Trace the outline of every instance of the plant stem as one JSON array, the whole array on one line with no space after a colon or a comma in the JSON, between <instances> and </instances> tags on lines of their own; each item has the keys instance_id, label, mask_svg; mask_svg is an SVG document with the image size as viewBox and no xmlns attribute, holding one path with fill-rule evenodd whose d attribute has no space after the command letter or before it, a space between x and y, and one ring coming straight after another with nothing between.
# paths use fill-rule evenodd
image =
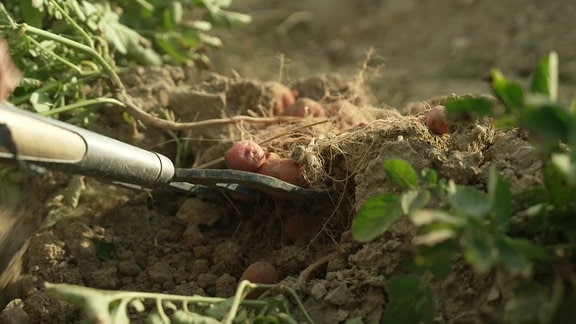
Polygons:
<instances>
[{"instance_id":1,"label":"plant stem","mask_svg":"<svg viewBox=\"0 0 576 324\"><path fill-rule=\"evenodd\" d=\"M57 54L53 51L45 47L37 41L34 39L28 36L28 40L41 49L46 53L62 63L67 66L74 70L78 73L82 73L82 70L76 65Z\"/></svg>"},{"instance_id":2,"label":"plant stem","mask_svg":"<svg viewBox=\"0 0 576 324\"><path fill-rule=\"evenodd\" d=\"M55 7L66 19L82 36L87 43L88 43L89 47L94 48L94 44L90 36L77 24L75 20L70 17L66 11L62 9L62 7L55 1L51 1L51 4L55 6Z\"/></svg>"},{"instance_id":3,"label":"plant stem","mask_svg":"<svg viewBox=\"0 0 576 324\"><path fill-rule=\"evenodd\" d=\"M63 106L50 110L42 114L46 116L50 116L71 110L83 107L100 104L112 104L124 107L124 103L114 98L94 98L96 99L91 99L80 101L79 102Z\"/></svg>"},{"instance_id":4,"label":"plant stem","mask_svg":"<svg viewBox=\"0 0 576 324\"><path fill-rule=\"evenodd\" d=\"M97 51L90 47L81 43L75 41L32 26L24 23L19 25L19 29L20 28L25 32L30 32L39 36L56 41L69 46L85 53L94 58L101 66L106 73L109 77L112 83L115 88L114 90L123 89L123 84L119 77L113 68Z\"/></svg>"}]
</instances>

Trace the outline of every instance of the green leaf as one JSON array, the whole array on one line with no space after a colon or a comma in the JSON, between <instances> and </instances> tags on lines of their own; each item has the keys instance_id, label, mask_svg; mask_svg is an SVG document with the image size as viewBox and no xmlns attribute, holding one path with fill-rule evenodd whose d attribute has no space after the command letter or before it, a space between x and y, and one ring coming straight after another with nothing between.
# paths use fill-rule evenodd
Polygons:
<instances>
[{"instance_id":1,"label":"green leaf","mask_svg":"<svg viewBox=\"0 0 576 324\"><path fill-rule=\"evenodd\" d=\"M555 164L558 169L563 173L568 181L572 185L576 185L576 159L572 158L566 153L555 153L557 154L552 154L550 158L551 162Z\"/></svg>"},{"instance_id":2,"label":"green leaf","mask_svg":"<svg viewBox=\"0 0 576 324\"><path fill-rule=\"evenodd\" d=\"M491 205L490 200L486 194L472 187L464 186L456 186L455 191L449 194L448 197L451 206L458 211L470 216L479 217L485 216L490 210Z\"/></svg>"},{"instance_id":3,"label":"green leaf","mask_svg":"<svg viewBox=\"0 0 576 324\"><path fill-rule=\"evenodd\" d=\"M42 10L42 3L37 4L38 1L29 0L21 1L21 6L22 14L26 23L37 28L41 28L43 20L46 12Z\"/></svg>"},{"instance_id":4,"label":"green leaf","mask_svg":"<svg viewBox=\"0 0 576 324\"><path fill-rule=\"evenodd\" d=\"M407 161L400 159L389 159L384 162L384 168L387 175L389 179L393 184L402 189L415 189L418 184L418 178L416 173L412 167Z\"/></svg>"},{"instance_id":5,"label":"green leaf","mask_svg":"<svg viewBox=\"0 0 576 324\"><path fill-rule=\"evenodd\" d=\"M493 167L490 171L488 186L488 191L491 207L491 214L493 222L500 231L506 231L508 227L510 217L512 216L512 206L511 208L512 195L510 191L508 183L502 178Z\"/></svg>"},{"instance_id":6,"label":"green leaf","mask_svg":"<svg viewBox=\"0 0 576 324\"><path fill-rule=\"evenodd\" d=\"M501 236L496 239L496 246L498 250L499 260L511 273L516 274L520 274L527 278L531 274L532 270L532 264L527 256L520 249L516 249L512 238L505 236Z\"/></svg>"},{"instance_id":7,"label":"green leaf","mask_svg":"<svg viewBox=\"0 0 576 324\"><path fill-rule=\"evenodd\" d=\"M530 96L527 101L530 109L526 109L520 116L519 123L521 127L533 133L533 138L539 146L539 148L545 152L549 152L556 149L558 145L558 141L567 141L569 135L572 128L576 126L573 118L563 106L551 103L540 96Z\"/></svg>"},{"instance_id":8,"label":"green leaf","mask_svg":"<svg viewBox=\"0 0 576 324\"><path fill-rule=\"evenodd\" d=\"M539 93L545 95L550 100L554 102L557 100L558 92L558 56L556 52L551 52L540 61L534 74L531 81L530 90L535 93Z\"/></svg>"},{"instance_id":9,"label":"green leaf","mask_svg":"<svg viewBox=\"0 0 576 324\"><path fill-rule=\"evenodd\" d=\"M388 284L387 289L389 300L381 320L384 323L433 323L435 312L435 305L432 293L429 287L419 278L413 275L400 275L391 279Z\"/></svg>"},{"instance_id":10,"label":"green leaf","mask_svg":"<svg viewBox=\"0 0 576 324\"><path fill-rule=\"evenodd\" d=\"M492 236L487 234L487 233L476 230L468 230L463 235L460 242L463 249L463 253L467 261L473 266L475 270L481 273L485 273L491 269L495 261L497 251Z\"/></svg>"},{"instance_id":11,"label":"green leaf","mask_svg":"<svg viewBox=\"0 0 576 324\"><path fill-rule=\"evenodd\" d=\"M504 104L507 113L516 112L520 111L522 109L524 102L524 95L522 87L519 83L509 81L498 69L493 69L491 73L492 83L492 89L496 97Z\"/></svg>"},{"instance_id":12,"label":"green leaf","mask_svg":"<svg viewBox=\"0 0 576 324\"><path fill-rule=\"evenodd\" d=\"M428 186L436 186L438 181L438 176L435 170L431 169L425 169L421 171L421 172L423 180Z\"/></svg>"},{"instance_id":13,"label":"green leaf","mask_svg":"<svg viewBox=\"0 0 576 324\"><path fill-rule=\"evenodd\" d=\"M506 302L503 319L505 323L553 323L553 320L544 314L549 313L550 304L556 302L550 299L550 287L534 282L527 282L515 290L512 298Z\"/></svg>"},{"instance_id":14,"label":"green leaf","mask_svg":"<svg viewBox=\"0 0 576 324\"><path fill-rule=\"evenodd\" d=\"M37 91L32 93L29 100L32 105L32 106L36 112L40 113L44 113L49 111L53 105L51 102L49 95L45 92L41 91Z\"/></svg>"},{"instance_id":15,"label":"green leaf","mask_svg":"<svg viewBox=\"0 0 576 324\"><path fill-rule=\"evenodd\" d=\"M403 216L400 201L396 195L389 193L382 193L384 194L379 194L367 200L361 207L358 213L352 223L352 233L355 240L362 242L367 242L373 240L385 232L392 223Z\"/></svg>"},{"instance_id":16,"label":"green leaf","mask_svg":"<svg viewBox=\"0 0 576 324\"><path fill-rule=\"evenodd\" d=\"M419 245L434 246L441 243L453 238L456 236L456 232L454 230L447 228L440 228L431 231L427 233L419 235L413 238L413 242L415 245Z\"/></svg>"},{"instance_id":17,"label":"green leaf","mask_svg":"<svg viewBox=\"0 0 576 324\"><path fill-rule=\"evenodd\" d=\"M576 186L570 184L570 182L565 173L559 167L557 164L550 160L545 164L544 171L544 181L548 194L550 200L557 208L561 208L567 206L574 201L576 194Z\"/></svg>"},{"instance_id":18,"label":"green leaf","mask_svg":"<svg viewBox=\"0 0 576 324\"><path fill-rule=\"evenodd\" d=\"M411 190L406 192L401 195L401 203L403 214L407 215L424 207L429 202L430 198L430 193L424 190L424 191Z\"/></svg>"},{"instance_id":19,"label":"green leaf","mask_svg":"<svg viewBox=\"0 0 576 324\"><path fill-rule=\"evenodd\" d=\"M431 246L423 245L419 246L415 251L415 254L413 258L413 263L411 267L414 271L423 272L429 272L439 278L444 278L451 273L451 264L455 254L458 253L458 248L455 244L454 240L449 240Z\"/></svg>"},{"instance_id":20,"label":"green leaf","mask_svg":"<svg viewBox=\"0 0 576 324\"><path fill-rule=\"evenodd\" d=\"M492 102L485 98L477 97L473 97L472 96L460 98L447 100L443 103L446 108L447 116L456 116L454 117L469 116L475 118L479 118L490 115L493 111Z\"/></svg>"},{"instance_id":21,"label":"green leaf","mask_svg":"<svg viewBox=\"0 0 576 324\"><path fill-rule=\"evenodd\" d=\"M427 209L422 209L414 212L409 215L412 222L417 226L423 226L435 223L444 223L454 225L460 225L465 223L465 218L455 216L441 210Z\"/></svg>"}]
</instances>

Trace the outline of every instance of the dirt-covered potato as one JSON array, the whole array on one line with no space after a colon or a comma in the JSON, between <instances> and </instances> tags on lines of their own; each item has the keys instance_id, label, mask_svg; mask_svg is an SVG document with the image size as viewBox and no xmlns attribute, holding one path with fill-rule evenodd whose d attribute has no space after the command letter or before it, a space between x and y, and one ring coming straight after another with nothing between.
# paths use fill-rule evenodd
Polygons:
<instances>
[{"instance_id":1,"label":"dirt-covered potato","mask_svg":"<svg viewBox=\"0 0 576 324\"><path fill-rule=\"evenodd\" d=\"M265 153L258 143L248 140L243 140L234 143L225 153L225 162L230 169L240 170L252 172L261 167L265 160Z\"/></svg>"}]
</instances>

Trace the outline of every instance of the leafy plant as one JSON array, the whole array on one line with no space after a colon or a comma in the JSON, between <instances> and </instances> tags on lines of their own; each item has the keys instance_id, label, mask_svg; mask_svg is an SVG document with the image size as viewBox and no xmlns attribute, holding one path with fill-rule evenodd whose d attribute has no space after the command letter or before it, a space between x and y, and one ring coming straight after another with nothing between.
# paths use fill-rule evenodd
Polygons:
<instances>
[{"instance_id":1,"label":"leafy plant","mask_svg":"<svg viewBox=\"0 0 576 324\"><path fill-rule=\"evenodd\" d=\"M298 306L308 321L313 322L296 294L292 289L283 286L255 284L245 280L240 282L234 296L230 298L205 297L201 296L185 296L139 292L102 290L79 286L45 282L44 286L47 296L62 300L83 308L85 312L87 321L102 323L129 323L128 310L147 314L147 322L152 323L239 323L248 321L266 323L297 323L290 313L286 304L278 298L261 298L257 300L244 300L249 292L255 289L265 289L278 288L286 292L297 301Z\"/></svg>"},{"instance_id":2,"label":"leafy plant","mask_svg":"<svg viewBox=\"0 0 576 324\"><path fill-rule=\"evenodd\" d=\"M110 92L114 95L122 91L123 86L117 74L120 68L135 65L159 65L165 63L181 64L191 60L201 69L209 66L208 49L222 46L221 40L209 34L213 27L232 27L250 22L250 16L224 10L232 1L200 0L191 1L151 0L109 2L105 1L61 0L26 0L22 1L8 1L0 5L0 35L8 39L16 64L25 71L25 78L10 101L17 105L27 104L36 111L48 116L79 108L105 103L125 105L126 98L105 98L102 93ZM198 12L205 17L187 18L184 12Z\"/></svg>"},{"instance_id":3,"label":"leafy plant","mask_svg":"<svg viewBox=\"0 0 576 324\"><path fill-rule=\"evenodd\" d=\"M556 53L550 53L538 64L528 89L524 89L519 83L509 80L497 69L492 70L492 89L500 105L493 105L491 101L483 97L469 97L448 99L445 103L447 113L453 116L480 117L491 115L497 125L504 127L519 127L528 132L531 141L541 154L543 162L543 184L516 194L511 193L508 183L495 171L491 169L486 191L470 186L463 186L439 178L434 170L423 170L420 176L403 160L387 160L384 168L389 181L405 191L401 194L381 193L365 202L352 224L353 235L358 241L365 242L373 240L386 231L391 224L402 216L407 216L420 231L412 242L415 247L414 267L415 271L431 273L437 276L446 276L450 271L450 263L456 255L462 255L477 273L501 271L526 279L506 305L504 317L507 321L516 322L536 321L549 322L565 319L565 305L575 297L576 278L571 261L566 257L576 252L576 137L576 110L573 103L570 109L558 103L558 59ZM391 312L411 312L411 303L393 304L392 300L407 300L412 293L395 289L390 286L391 302L384 318L390 317ZM528 280L536 275L554 281L554 285L535 284ZM566 264L563 272L550 277L559 263ZM541 310L535 313L536 292ZM430 317L422 313L419 320L427 322ZM431 296L428 292L422 292L425 299Z\"/></svg>"}]
</instances>

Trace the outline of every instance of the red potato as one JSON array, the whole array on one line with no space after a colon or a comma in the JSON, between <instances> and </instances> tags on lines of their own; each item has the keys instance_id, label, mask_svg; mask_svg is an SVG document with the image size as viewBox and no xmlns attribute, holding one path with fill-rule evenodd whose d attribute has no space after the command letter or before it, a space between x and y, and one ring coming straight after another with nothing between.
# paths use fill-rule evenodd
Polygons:
<instances>
[{"instance_id":1,"label":"red potato","mask_svg":"<svg viewBox=\"0 0 576 324\"><path fill-rule=\"evenodd\" d=\"M248 140L243 140L234 143L225 153L225 162L230 169L240 170L254 172L264 164L266 157L264 150L255 142Z\"/></svg>"},{"instance_id":2,"label":"red potato","mask_svg":"<svg viewBox=\"0 0 576 324\"><path fill-rule=\"evenodd\" d=\"M289 88L285 85L279 82L272 81L264 84L273 92L273 98L272 107L274 115L280 115L284 112L287 107L291 106L295 102L296 98L296 93Z\"/></svg>"},{"instance_id":3,"label":"red potato","mask_svg":"<svg viewBox=\"0 0 576 324\"><path fill-rule=\"evenodd\" d=\"M278 279L278 274L274 266L266 262L261 261L253 263L247 267L238 281L247 280L254 283L267 284L275 284ZM263 290L255 290L248 294L246 298L250 299L254 299L260 296L263 292Z\"/></svg>"},{"instance_id":4,"label":"red potato","mask_svg":"<svg viewBox=\"0 0 576 324\"><path fill-rule=\"evenodd\" d=\"M438 105L433 107L428 111L426 115L425 120L426 125L432 133L439 135L447 134L449 130L448 125L446 120L445 111L445 107L441 105Z\"/></svg>"},{"instance_id":5,"label":"red potato","mask_svg":"<svg viewBox=\"0 0 576 324\"><path fill-rule=\"evenodd\" d=\"M291 160L290 159L281 157L275 153L266 153L266 161L255 171L261 174L268 175L292 184L303 187L308 187L309 183L302 177L302 167Z\"/></svg>"},{"instance_id":6,"label":"red potato","mask_svg":"<svg viewBox=\"0 0 576 324\"><path fill-rule=\"evenodd\" d=\"M286 116L307 117L321 117L325 116L325 111L323 107L319 103L314 100L307 98L299 98L291 105L285 109L282 115Z\"/></svg>"}]
</instances>

